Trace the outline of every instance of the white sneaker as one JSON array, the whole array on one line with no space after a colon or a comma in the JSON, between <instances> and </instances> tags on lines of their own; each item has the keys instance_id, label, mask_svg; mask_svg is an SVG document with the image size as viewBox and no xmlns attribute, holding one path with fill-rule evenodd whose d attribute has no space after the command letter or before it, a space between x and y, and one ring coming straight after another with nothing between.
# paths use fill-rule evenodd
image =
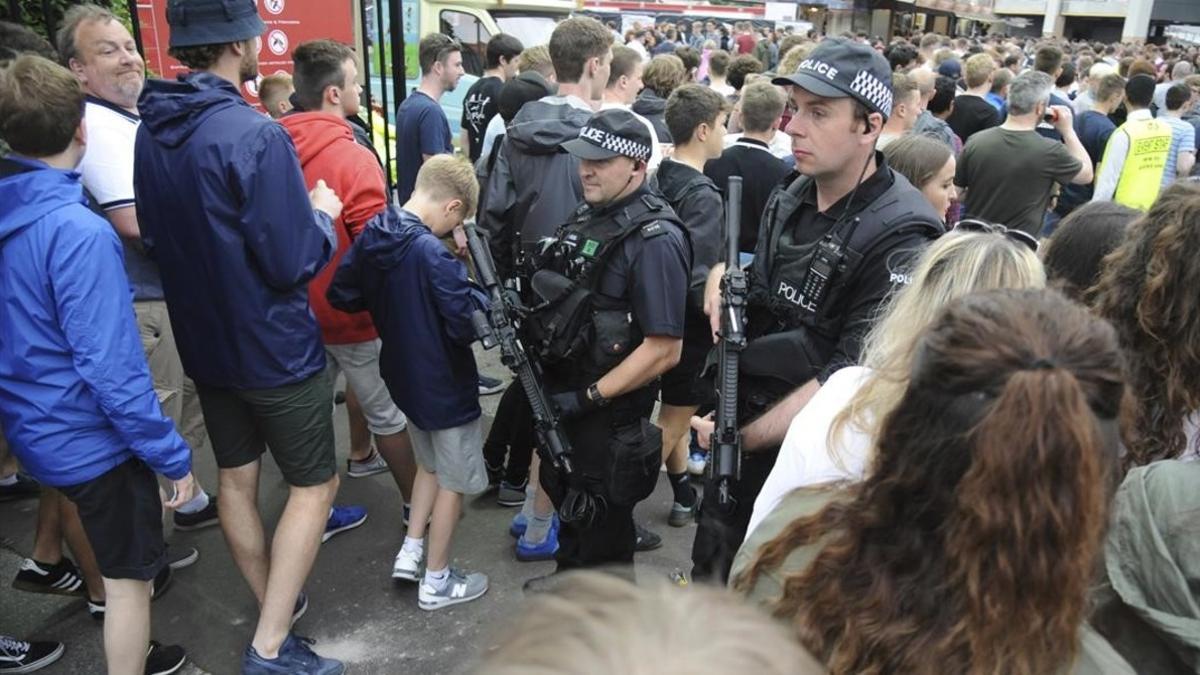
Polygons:
<instances>
[{"instance_id":1,"label":"white sneaker","mask_svg":"<svg viewBox=\"0 0 1200 675\"><path fill-rule=\"evenodd\" d=\"M687 463L687 469L689 474L698 476L704 474L707 463L707 454L703 453L690 453Z\"/></svg>"},{"instance_id":2,"label":"white sneaker","mask_svg":"<svg viewBox=\"0 0 1200 675\"><path fill-rule=\"evenodd\" d=\"M420 608L424 610L435 610L475 600L485 594L489 587L489 581L487 576L481 573L470 573L451 568L446 585L440 592L432 586L423 582L419 585L418 599Z\"/></svg>"},{"instance_id":3,"label":"white sneaker","mask_svg":"<svg viewBox=\"0 0 1200 675\"><path fill-rule=\"evenodd\" d=\"M402 546L395 559L391 578L396 579L418 582L422 581L422 574L420 571L420 565L423 554L423 550L414 553L403 547Z\"/></svg>"}]
</instances>

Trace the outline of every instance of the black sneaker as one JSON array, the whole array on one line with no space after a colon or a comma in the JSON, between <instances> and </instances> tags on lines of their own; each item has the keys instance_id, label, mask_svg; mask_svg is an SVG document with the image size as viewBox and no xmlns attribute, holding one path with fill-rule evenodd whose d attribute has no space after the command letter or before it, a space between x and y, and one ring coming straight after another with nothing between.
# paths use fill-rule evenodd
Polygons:
<instances>
[{"instance_id":1,"label":"black sneaker","mask_svg":"<svg viewBox=\"0 0 1200 675\"><path fill-rule=\"evenodd\" d=\"M640 525L635 523L636 535L635 552L642 552L654 550L662 546L662 541L661 536L646 529Z\"/></svg>"},{"instance_id":2,"label":"black sneaker","mask_svg":"<svg viewBox=\"0 0 1200 675\"><path fill-rule=\"evenodd\" d=\"M15 474L16 482L10 485L0 485L0 502L39 497L41 484L31 477L21 472Z\"/></svg>"},{"instance_id":3,"label":"black sneaker","mask_svg":"<svg viewBox=\"0 0 1200 675\"><path fill-rule=\"evenodd\" d=\"M173 581L173 572L170 565L164 565L162 569L155 577L152 581L152 600L156 600L164 594ZM93 619L97 621L104 621L106 614L106 602L102 600L94 600L89 597L87 603L88 612Z\"/></svg>"},{"instance_id":4,"label":"black sneaker","mask_svg":"<svg viewBox=\"0 0 1200 675\"><path fill-rule=\"evenodd\" d=\"M495 394L502 392L505 388L504 382L498 379L479 374L478 379L478 391L479 395L483 396Z\"/></svg>"},{"instance_id":5,"label":"black sneaker","mask_svg":"<svg viewBox=\"0 0 1200 675\"><path fill-rule=\"evenodd\" d=\"M173 570L179 570L190 566L197 562L199 557L199 550L193 547L185 547L175 548L168 548L168 566Z\"/></svg>"},{"instance_id":6,"label":"black sneaker","mask_svg":"<svg viewBox=\"0 0 1200 675\"><path fill-rule=\"evenodd\" d=\"M145 675L167 675L179 671L187 660L186 652L182 647L175 645L163 645L151 639L147 656L145 670Z\"/></svg>"},{"instance_id":7,"label":"black sneaker","mask_svg":"<svg viewBox=\"0 0 1200 675\"><path fill-rule=\"evenodd\" d=\"M54 642L27 642L4 636L0 636L0 674L30 673L41 669L55 662L63 655L65 648L64 643Z\"/></svg>"},{"instance_id":8,"label":"black sneaker","mask_svg":"<svg viewBox=\"0 0 1200 675\"><path fill-rule=\"evenodd\" d=\"M61 561L55 564L46 563L27 558L22 561L21 567L12 583L12 588L28 592L76 596L83 594L84 582L77 568L72 561L64 557Z\"/></svg>"},{"instance_id":9,"label":"black sneaker","mask_svg":"<svg viewBox=\"0 0 1200 675\"><path fill-rule=\"evenodd\" d=\"M177 511L173 513L174 529L181 531L195 530L219 524L217 499L215 495L209 495L209 504L203 509L194 513L182 513Z\"/></svg>"}]
</instances>

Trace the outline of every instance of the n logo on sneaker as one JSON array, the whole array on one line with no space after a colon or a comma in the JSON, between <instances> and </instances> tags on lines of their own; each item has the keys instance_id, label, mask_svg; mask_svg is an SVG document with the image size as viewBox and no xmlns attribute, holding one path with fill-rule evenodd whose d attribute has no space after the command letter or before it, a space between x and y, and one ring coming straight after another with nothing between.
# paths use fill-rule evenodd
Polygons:
<instances>
[{"instance_id":1,"label":"n logo on sneaker","mask_svg":"<svg viewBox=\"0 0 1200 675\"><path fill-rule=\"evenodd\" d=\"M457 583L452 586L450 596L452 598L461 598L465 597L466 589L466 584Z\"/></svg>"}]
</instances>

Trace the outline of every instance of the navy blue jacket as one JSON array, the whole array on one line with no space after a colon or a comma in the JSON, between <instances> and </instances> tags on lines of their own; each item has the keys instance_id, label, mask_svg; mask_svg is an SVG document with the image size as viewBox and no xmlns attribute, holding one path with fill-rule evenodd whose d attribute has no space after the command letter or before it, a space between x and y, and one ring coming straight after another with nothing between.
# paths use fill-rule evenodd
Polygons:
<instances>
[{"instance_id":1,"label":"navy blue jacket","mask_svg":"<svg viewBox=\"0 0 1200 675\"><path fill-rule=\"evenodd\" d=\"M282 126L251 108L232 84L209 73L190 73L177 81L149 80L138 102L142 121L136 139L134 178L137 211L144 244L157 260L184 371L199 384L237 389L262 389L297 383L321 371L326 364L318 327L308 303L307 284L331 258L337 244L328 215L312 210L293 142Z\"/></svg>"},{"instance_id":2,"label":"navy blue jacket","mask_svg":"<svg viewBox=\"0 0 1200 675\"><path fill-rule=\"evenodd\" d=\"M133 299L123 265L122 245L111 225L87 207L78 174L51 168L42 163L13 157L0 161L0 423L16 456L34 477L51 486L75 485L95 478L136 456L160 474L179 480L191 469L190 450L161 409L145 359L132 307Z\"/></svg>"},{"instance_id":3,"label":"navy blue jacket","mask_svg":"<svg viewBox=\"0 0 1200 675\"><path fill-rule=\"evenodd\" d=\"M332 307L349 312L369 310L382 342L379 368L394 401L417 427L426 431L448 429L466 424L482 416L478 400L478 374L471 344L477 338L471 318L474 310L487 308L486 298L468 282L466 266L454 257L417 215L392 206L371 220L342 260L326 295Z\"/></svg>"}]
</instances>

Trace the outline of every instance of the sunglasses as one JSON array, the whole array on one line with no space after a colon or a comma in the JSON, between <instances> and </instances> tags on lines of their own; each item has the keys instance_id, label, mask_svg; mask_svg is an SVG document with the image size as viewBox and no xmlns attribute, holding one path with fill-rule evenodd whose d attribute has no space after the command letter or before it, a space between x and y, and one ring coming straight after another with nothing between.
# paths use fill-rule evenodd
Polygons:
<instances>
[{"instance_id":1,"label":"sunglasses","mask_svg":"<svg viewBox=\"0 0 1200 675\"><path fill-rule=\"evenodd\" d=\"M959 221L953 229L957 231L998 234L1025 246L1035 253L1039 251L1039 242L1035 237L1023 231L1009 228L1002 224L992 223L976 219L967 218Z\"/></svg>"}]
</instances>

